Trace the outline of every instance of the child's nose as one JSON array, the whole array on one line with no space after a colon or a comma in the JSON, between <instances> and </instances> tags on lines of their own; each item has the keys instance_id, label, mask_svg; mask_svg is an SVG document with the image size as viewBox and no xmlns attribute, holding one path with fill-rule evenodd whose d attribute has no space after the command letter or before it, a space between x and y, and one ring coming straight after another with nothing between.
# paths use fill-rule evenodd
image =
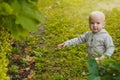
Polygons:
<instances>
[{"instance_id":1,"label":"child's nose","mask_svg":"<svg viewBox=\"0 0 120 80\"><path fill-rule=\"evenodd\" d=\"M97 25L95 22L93 26L96 27Z\"/></svg>"}]
</instances>

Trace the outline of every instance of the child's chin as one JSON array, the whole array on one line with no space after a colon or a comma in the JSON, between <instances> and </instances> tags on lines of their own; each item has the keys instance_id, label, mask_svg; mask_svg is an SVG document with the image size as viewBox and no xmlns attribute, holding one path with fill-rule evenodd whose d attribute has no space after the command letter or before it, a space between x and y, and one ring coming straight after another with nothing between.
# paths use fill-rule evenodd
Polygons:
<instances>
[{"instance_id":1,"label":"child's chin","mask_svg":"<svg viewBox=\"0 0 120 80\"><path fill-rule=\"evenodd\" d=\"M91 32L96 33L99 32L97 31L99 30L95 30Z\"/></svg>"}]
</instances>

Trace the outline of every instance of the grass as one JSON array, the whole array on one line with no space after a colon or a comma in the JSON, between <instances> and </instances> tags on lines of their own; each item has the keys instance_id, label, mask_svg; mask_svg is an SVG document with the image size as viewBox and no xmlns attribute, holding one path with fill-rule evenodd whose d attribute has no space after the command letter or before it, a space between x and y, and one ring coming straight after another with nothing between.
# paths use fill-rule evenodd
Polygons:
<instances>
[{"instance_id":1,"label":"grass","mask_svg":"<svg viewBox=\"0 0 120 80\"><path fill-rule=\"evenodd\" d=\"M87 63L88 57L86 51L86 45L84 44L79 45L74 47L74 46L69 47L62 49L58 49L57 46L58 44L63 42L67 40L78 36L86 31L90 30L89 29L88 22L88 16L91 11L95 10L99 10L104 12L106 16L106 27L105 27L112 36L115 44L116 48L114 55L112 57L117 60L120 60L116 57L120 56L119 51L120 51L119 42L120 41L119 37L119 32L120 28L119 24L120 22L120 18L118 13L120 12L119 9L120 6L119 5L120 1L118 0L92 0L39 0L37 4L41 13L45 16L47 23L44 25L40 25L40 32L36 35L33 36L36 37L37 41L32 43L32 39L30 44L34 44L35 46L36 47L31 49L35 50L39 55L40 56L36 56L35 71L36 71L35 80L87 80L87 78L86 74L88 71L87 67Z\"/></svg>"}]
</instances>

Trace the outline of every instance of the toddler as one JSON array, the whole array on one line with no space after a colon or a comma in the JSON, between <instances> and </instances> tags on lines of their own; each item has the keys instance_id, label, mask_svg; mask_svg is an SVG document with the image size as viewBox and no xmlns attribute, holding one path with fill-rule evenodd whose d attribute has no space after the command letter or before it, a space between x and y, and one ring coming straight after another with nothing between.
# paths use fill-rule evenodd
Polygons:
<instances>
[{"instance_id":1,"label":"toddler","mask_svg":"<svg viewBox=\"0 0 120 80\"><path fill-rule=\"evenodd\" d=\"M104 28L105 24L105 17L104 13L103 13L99 11L94 11L90 13L89 18L89 23L90 29L91 31L83 33L83 34L75 38L68 40L63 43L59 44L58 45L59 48L64 48L64 47L73 45L74 46L79 44L84 43L86 42L87 46L87 50L89 58L94 57L98 60L103 60L105 56L105 55L110 56L113 54L114 50L114 45L112 39L112 38L109 34Z\"/></svg>"}]
</instances>

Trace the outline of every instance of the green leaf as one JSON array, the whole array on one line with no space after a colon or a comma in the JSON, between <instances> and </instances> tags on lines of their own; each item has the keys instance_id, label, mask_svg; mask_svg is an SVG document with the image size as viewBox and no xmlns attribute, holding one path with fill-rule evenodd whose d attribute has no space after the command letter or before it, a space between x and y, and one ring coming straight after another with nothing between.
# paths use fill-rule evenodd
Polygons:
<instances>
[{"instance_id":1,"label":"green leaf","mask_svg":"<svg viewBox=\"0 0 120 80\"><path fill-rule=\"evenodd\" d=\"M99 72L98 72L98 65L95 59L90 59L88 60L88 70L89 70L89 72L90 73L88 77L89 80L94 80L95 79L96 80L97 78L96 77L98 77L99 74ZM96 79L95 78L96 78Z\"/></svg>"},{"instance_id":2,"label":"green leaf","mask_svg":"<svg viewBox=\"0 0 120 80\"><path fill-rule=\"evenodd\" d=\"M38 23L42 22L44 19L40 13L36 8L36 7L31 4L25 0L19 0L21 1L17 0L13 0L12 4L11 2L11 6L13 9L14 15L15 16L11 17L10 21L5 20L8 22L6 24L10 23L12 25L8 26L8 28L11 32L12 34L15 38L19 38L23 39L23 37L28 35L29 33L29 32L33 31L37 31L38 29Z\"/></svg>"},{"instance_id":3,"label":"green leaf","mask_svg":"<svg viewBox=\"0 0 120 80\"><path fill-rule=\"evenodd\" d=\"M98 76L98 72L99 74L98 69L98 65L95 59L89 59L88 62L88 69L91 75L92 74Z\"/></svg>"},{"instance_id":4,"label":"green leaf","mask_svg":"<svg viewBox=\"0 0 120 80\"><path fill-rule=\"evenodd\" d=\"M16 21L17 24L21 24L23 28L24 29L30 31L37 31L38 27L37 28L36 22L28 17L20 15L21 16L17 16Z\"/></svg>"},{"instance_id":5,"label":"green leaf","mask_svg":"<svg viewBox=\"0 0 120 80\"><path fill-rule=\"evenodd\" d=\"M4 15L5 16L13 14L13 10L9 4L5 2L1 2L3 3L0 3L0 15Z\"/></svg>"},{"instance_id":6,"label":"green leaf","mask_svg":"<svg viewBox=\"0 0 120 80\"><path fill-rule=\"evenodd\" d=\"M120 63L115 63L117 62L110 64L110 66L112 69L120 71Z\"/></svg>"},{"instance_id":7,"label":"green leaf","mask_svg":"<svg viewBox=\"0 0 120 80\"><path fill-rule=\"evenodd\" d=\"M92 80L101 80L100 76L97 77Z\"/></svg>"}]
</instances>

